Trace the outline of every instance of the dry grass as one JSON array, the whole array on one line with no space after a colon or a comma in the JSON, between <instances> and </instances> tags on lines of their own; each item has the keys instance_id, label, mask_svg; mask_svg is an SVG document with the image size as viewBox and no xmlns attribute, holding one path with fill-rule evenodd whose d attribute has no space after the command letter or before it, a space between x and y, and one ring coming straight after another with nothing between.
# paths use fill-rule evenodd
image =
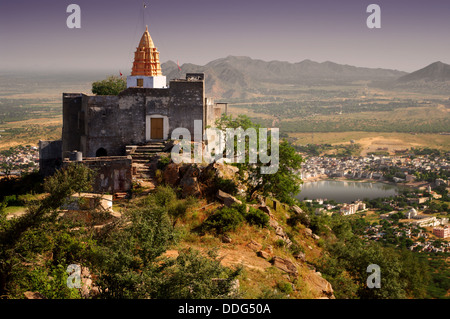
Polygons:
<instances>
[{"instance_id":1,"label":"dry grass","mask_svg":"<svg viewBox=\"0 0 450 319\"><path fill-rule=\"evenodd\" d=\"M395 149L402 149L414 147L426 147L435 148L443 150L450 150L450 135L446 135L422 133L419 134L382 132L331 132L327 133L291 133L289 136L297 139L296 144L306 144L310 143L319 144L349 144L352 139L356 143L361 144L363 152L374 151L378 148L388 147L391 152Z\"/></svg>"}]
</instances>

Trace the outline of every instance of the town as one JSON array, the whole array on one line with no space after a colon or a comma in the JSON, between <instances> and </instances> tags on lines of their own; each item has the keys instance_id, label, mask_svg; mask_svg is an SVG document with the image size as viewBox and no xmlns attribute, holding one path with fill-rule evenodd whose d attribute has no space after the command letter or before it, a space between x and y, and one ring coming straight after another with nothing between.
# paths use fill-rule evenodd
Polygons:
<instances>
[{"instance_id":1,"label":"town","mask_svg":"<svg viewBox=\"0 0 450 319\"><path fill-rule=\"evenodd\" d=\"M406 154L399 156L378 156L374 155L355 157L345 157L341 158L322 156L314 156L308 157L302 167L301 177L305 181L330 180L330 179L380 182L404 186L399 194L393 197L368 200L357 200L351 203L337 203L333 200L321 199L310 199L304 200L316 215L326 215L339 214L343 216L355 215L364 218L366 223L360 230L360 235L367 240L374 240L398 246L405 246L411 250L421 252L450 252L450 242L441 240L450 237L450 229L448 225L449 201L448 195L449 187L449 153L442 156L433 153L424 155Z\"/></svg>"},{"instance_id":2,"label":"town","mask_svg":"<svg viewBox=\"0 0 450 319\"><path fill-rule=\"evenodd\" d=\"M35 146L28 145L24 146L11 147L7 150L0 151L0 178L14 176L18 177L26 173L30 173L39 169L39 149Z\"/></svg>"}]
</instances>

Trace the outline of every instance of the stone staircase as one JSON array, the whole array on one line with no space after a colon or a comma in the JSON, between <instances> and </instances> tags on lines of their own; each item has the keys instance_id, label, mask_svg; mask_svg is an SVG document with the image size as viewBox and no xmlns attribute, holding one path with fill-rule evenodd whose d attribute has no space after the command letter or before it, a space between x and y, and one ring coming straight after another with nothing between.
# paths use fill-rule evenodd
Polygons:
<instances>
[{"instance_id":1,"label":"stone staircase","mask_svg":"<svg viewBox=\"0 0 450 319\"><path fill-rule=\"evenodd\" d=\"M166 146L165 142L152 142L142 145L132 145L126 146L126 155L130 155L132 158L133 180L141 182L152 182L155 176L155 172L157 168L158 161Z\"/></svg>"}]
</instances>

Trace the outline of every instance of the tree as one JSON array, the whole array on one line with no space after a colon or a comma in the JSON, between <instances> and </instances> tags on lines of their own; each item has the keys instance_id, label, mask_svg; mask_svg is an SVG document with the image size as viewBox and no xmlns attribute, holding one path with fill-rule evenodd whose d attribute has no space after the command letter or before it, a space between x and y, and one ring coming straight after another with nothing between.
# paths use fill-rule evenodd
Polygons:
<instances>
[{"instance_id":1,"label":"tree","mask_svg":"<svg viewBox=\"0 0 450 319\"><path fill-rule=\"evenodd\" d=\"M237 297L237 292L234 288L235 280L240 273L242 269L238 267L235 271L221 265L221 260L213 250L207 252L207 256L202 256L198 251L188 248L180 251L179 255L176 259L165 271L165 279L160 284L153 298L176 299L200 299L223 298Z\"/></svg>"},{"instance_id":2,"label":"tree","mask_svg":"<svg viewBox=\"0 0 450 319\"><path fill-rule=\"evenodd\" d=\"M109 299L176 298L190 299L195 298L218 298L226 296L232 292L232 283L239 273L239 269L232 270L222 266L217 256L210 252L206 257L194 250L181 250L177 259L164 257L164 253L176 238L172 221L166 204L177 200L173 193L165 187L158 188L155 194L149 196L136 208L125 212L126 218L116 228L109 230L97 251L90 268L95 272L97 278L95 284L100 290L100 297Z\"/></svg>"},{"instance_id":3,"label":"tree","mask_svg":"<svg viewBox=\"0 0 450 319\"><path fill-rule=\"evenodd\" d=\"M122 91L126 89L126 81L123 79L116 76L110 76L106 79L101 81L94 82L92 85L92 93L98 95L117 95Z\"/></svg>"},{"instance_id":4,"label":"tree","mask_svg":"<svg viewBox=\"0 0 450 319\"><path fill-rule=\"evenodd\" d=\"M48 228L55 224L58 214L58 209L65 201L70 196L75 193L90 191L94 176L94 172L82 164L70 164L70 165L58 171L52 176L47 178L44 183L44 188L48 196L43 199L40 203L34 203L27 207L27 213L20 217L0 223L0 295L5 295L11 287L9 285L15 279L22 277L19 270L24 261L22 253L30 250L23 247L30 244L39 244L47 235ZM26 236L33 236L32 239L25 240ZM38 240L34 235L40 236Z\"/></svg>"},{"instance_id":5,"label":"tree","mask_svg":"<svg viewBox=\"0 0 450 319\"><path fill-rule=\"evenodd\" d=\"M303 160L301 156L296 153L296 149L290 145L288 141L284 140L280 142L274 141L278 144L279 150L279 166L277 171L272 174L261 174L261 168L271 164L262 164L258 158L258 163L249 163L249 143L245 143L245 159L244 163L237 163L236 165L240 170L240 175L248 174L247 182L250 186L250 194L257 192L267 195L271 194L279 200L288 203L294 203L293 197L299 193L301 181L299 177L299 171ZM246 115L240 115L234 120L232 116L222 115L222 117L216 121L216 127L224 132L228 128L232 129L241 128L245 130L252 128L256 130L259 144L259 132L260 125L255 124ZM272 135L267 137L268 151L270 152L271 141ZM257 145L258 150L260 145Z\"/></svg>"}]
</instances>

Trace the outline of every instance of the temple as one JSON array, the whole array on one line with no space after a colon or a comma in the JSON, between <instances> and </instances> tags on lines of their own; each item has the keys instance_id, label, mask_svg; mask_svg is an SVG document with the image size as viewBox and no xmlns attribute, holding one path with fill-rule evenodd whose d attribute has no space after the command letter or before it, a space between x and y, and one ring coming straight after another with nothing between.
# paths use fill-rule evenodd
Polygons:
<instances>
[{"instance_id":1,"label":"temple","mask_svg":"<svg viewBox=\"0 0 450 319\"><path fill-rule=\"evenodd\" d=\"M136 50L131 72L127 79L127 88L116 96L101 96L78 93L62 93L63 115L62 139L57 141L40 141L40 170L43 175L50 175L64 163L73 160L80 161L101 171L101 180L97 184L96 191L116 192L129 190L131 186L132 169L138 161L136 153L133 158L132 153L140 148L157 150L166 140L170 139L174 128L186 128L194 138L194 121L196 129L200 127L202 136L208 126L213 127L217 118L227 112L227 103L214 103L214 100L205 96L205 75L201 73L187 73L184 79L173 79L168 82L162 72L158 53L147 27Z\"/></svg>"},{"instance_id":2,"label":"temple","mask_svg":"<svg viewBox=\"0 0 450 319\"><path fill-rule=\"evenodd\" d=\"M147 27L142 37L136 50L132 70L131 75L127 77L127 87L157 88L166 88L166 77L162 75L161 67L159 59L159 53L153 42Z\"/></svg>"}]
</instances>

